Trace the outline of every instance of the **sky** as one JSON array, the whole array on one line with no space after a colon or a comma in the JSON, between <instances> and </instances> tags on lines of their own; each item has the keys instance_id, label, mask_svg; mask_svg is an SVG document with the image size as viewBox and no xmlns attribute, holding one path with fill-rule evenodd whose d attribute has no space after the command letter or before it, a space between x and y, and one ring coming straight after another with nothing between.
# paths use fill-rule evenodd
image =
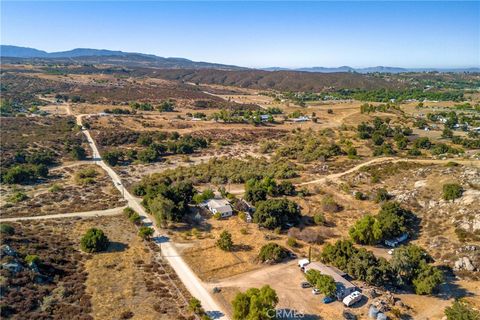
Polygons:
<instances>
[{"instance_id":1,"label":"sky","mask_svg":"<svg viewBox=\"0 0 480 320\"><path fill-rule=\"evenodd\" d=\"M1 0L1 44L6 44L30 47L47 51L63 51L75 48L94 48L146 53L167 57L182 57L197 61L205 61L251 67L304 67L319 66L332 67L348 65L353 67L384 66L409 67L480 67L480 1L436 1L418 2L374 1L302 2L298 1L238 2L229 1L213 2L108 1L104 2L85 1L79 2L70 1L34 2Z\"/></svg>"}]
</instances>

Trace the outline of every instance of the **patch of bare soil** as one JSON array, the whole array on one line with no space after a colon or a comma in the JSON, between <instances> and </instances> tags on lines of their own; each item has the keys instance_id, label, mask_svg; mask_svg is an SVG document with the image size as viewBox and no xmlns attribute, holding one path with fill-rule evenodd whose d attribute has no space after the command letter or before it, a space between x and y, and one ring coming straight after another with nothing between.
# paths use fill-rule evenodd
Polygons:
<instances>
[{"instance_id":1,"label":"patch of bare soil","mask_svg":"<svg viewBox=\"0 0 480 320\"><path fill-rule=\"evenodd\" d=\"M36 185L26 186L21 189L4 185L1 187L2 191L1 195L2 205L2 217L13 217L36 216L76 212L81 212L107 209L124 206L126 202L118 191L114 186L107 174L98 167L94 165L81 165L79 166L63 167L51 170L50 174L53 178L48 180L48 183L41 183ZM94 170L97 174L92 180L84 181L78 181L75 176L79 171L90 169ZM27 198L19 200L14 197L20 193L24 194Z\"/></svg>"},{"instance_id":2,"label":"patch of bare soil","mask_svg":"<svg viewBox=\"0 0 480 320\"><path fill-rule=\"evenodd\" d=\"M92 311L93 317L97 319L186 319L192 316L187 307L190 295L169 265L162 258L157 245L143 240L137 234L137 228L123 216L113 216L79 221L75 230L75 236L80 237L89 228L94 227L102 229L111 241L107 252L98 254L92 255L85 265L85 269L88 274L85 284L87 293L91 295Z\"/></svg>"}]
</instances>

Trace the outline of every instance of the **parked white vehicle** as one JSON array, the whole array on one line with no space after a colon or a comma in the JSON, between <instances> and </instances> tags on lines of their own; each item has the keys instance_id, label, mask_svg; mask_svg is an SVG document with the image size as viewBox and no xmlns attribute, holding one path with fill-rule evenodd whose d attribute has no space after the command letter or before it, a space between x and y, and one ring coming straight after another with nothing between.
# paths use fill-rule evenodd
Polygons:
<instances>
[{"instance_id":1,"label":"parked white vehicle","mask_svg":"<svg viewBox=\"0 0 480 320\"><path fill-rule=\"evenodd\" d=\"M301 269L302 268L309 264L311 262L307 259L302 259L298 261L298 265Z\"/></svg>"},{"instance_id":2,"label":"parked white vehicle","mask_svg":"<svg viewBox=\"0 0 480 320\"><path fill-rule=\"evenodd\" d=\"M352 293L344 298L342 302L343 302L345 306L349 307L358 302L362 299L362 295L360 292L356 291Z\"/></svg>"}]
</instances>

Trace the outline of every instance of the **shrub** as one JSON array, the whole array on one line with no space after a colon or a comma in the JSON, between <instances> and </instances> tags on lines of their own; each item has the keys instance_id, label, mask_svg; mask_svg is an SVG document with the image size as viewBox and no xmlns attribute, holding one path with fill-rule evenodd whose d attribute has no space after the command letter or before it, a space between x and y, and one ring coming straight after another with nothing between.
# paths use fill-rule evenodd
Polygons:
<instances>
[{"instance_id":1,"label":"shrub","mask_svg":"<svg viewBox=\"0 0 480 320\"><path fill-rule=\"evenodd\" d=\"M365 200L366 198L366 197L362 192L358 191L354 193L356 194L354 195L355 199L360 200Z\"/></svg>"},{"instance_id":2,"label":"shrub","mask_svg":"<svg viewBox=\"0 0 480 320\"><path fill-rule=\"evenodd\" d=\"M325 225L326 221L324 214L320 213L316 213L313 218L315 224L318 225Z\"/></svg>"},{"instance_id":3,"label":"shrub","mask_svg":"<svg viewBox=\"0 0 480 320\"><path fill-rule=\"evenodd\" d=\"M49 190L50 192L55 193L61 191L63 189L60 185L55 183L55 184L52 185Z\"/></svg>"},{"instance_id":4,"label":"shrub","mask_svg":"<svg viewBox=\"0 0 480 320\"><path fill-rule=\"evenodd\" d=\"M220 238L217 240L216 245L222 250L227 251L231 251L233 248L232 234L225 230L220 234Z\"/></svg>"},{"instance_id":5,"label":"shrub","mask_svg":"<svg viewBox=\"0 0 480 320\"><path fill-rule=\"evenodd\" d=\"M189 308L189 310L198 315L201 315L205 313L200 301L197 299L193 297L189 300L188 306Z\"/></svg>"},{"instance_id":6,"label":"shrub","mask_svg":"<svg viewBox=\"0 0 480 320\"><path fill-rule=\"evenodd\" d=\"M275 243L268 243L263 246L260 250L259 255L259 260L262 262L270 261L271 262L279 262L286 258L288 255L288 250L279 245Z\"/></svg>"},{"instance_id":7,"label":"shrub","mask_svg":"<svg viewBox=\"0 0 480 320\"><path fill-rule=\"evenodd\" d=\"M132 208L128 207L127 207L123 209L123 213L128 217L126 218L130 218L135 212Z\"/></svg>"},{"instance_id":8,"label":"shrub","mask_svg":"<svg viewBox=\"0 0 480 320\"><path fill-rule=\"evenodd\" d=\"M322 207L324 211L333 213L338 212L342 210L342 207L338 204L335 201L332 196L328 195L322 199Z\"/></svg>"},{"instance_id":9,"label":"shrub","mask_svg":"<svg viewBox=\"0 0 480 320\"><path fill-rule=\"evenodd\" d=\"M24 260L28 265L39 264L41 260L40 259L38 255L27 255Z\"/></svg>"},{"instance_id":10,"label":"shrub","mask_svg":"<svg viewBox=\"0 0 480 320\"><path fill-rule=\"evenodd\" d=\"M137 224L139 224L141 221L142 220L140 215L136 212L135 212L131 215L130 215L129 219L132 223Z\"/></svg>"},{"instance_id":11,"label":"shrub","mask_svg":"<svg viewBox=\"0 0 480 320\"><path fill-rule=\"evenodd\" d=\"M447 184L443 185L443 199L448 200L454 200L461 197L463 193L463 188L458 184L453 183L451 184Z\"/></svg>"},{"instance_id":12,"label":"shrub","mask_svg":"<svg viewBox=\"0 0 480 320\"><path fill-rule=\"evenodd\" d=\"M103 251L107 249L109 244L109 241L107 237L101 229L91 228L86 233L81 240L81 249L86 252L91 253L96 252Z\"/></svg>"},{"instance_id":13,"label":"shrub","mask_svg":"<svg viewBox=\"0 0 480 320\"><path fill-rule=\"evenodd\" d=\"M3 223L1 223L0 226L0 233L6 235L11 235L15 234L15 230L11 225Z\"/></svg>"},{"instance_id":14,"label":"shrub","mask_svg":"<svg viewBox=\"0 0 480 320\"><path fill-rule=\"evenodd\" d=\"M19 192L15 192L9 199L9 201L13 203L17 203L25 200L29 198L28 197L24 192L18 191Z\"/></svg>"},{"instance_id":15,"label":"shrub","mask_svg":"<svg viewBox=\"0 0 480 320\"><path fill-rule=\"evenodd\" d=\"M91 184L95 183L95 178L98 174L98 171L94 168L84 168L86 169L79 170L75 175L75 180L77 183L82 185Z\"/></svg>"},{"instance_id":16,"label":"shrub","mask_svg":"<svg viewBox=\"0 0 480 320\"><path fill-rule=\"evenodd\" d=\"M466 301L462 300L455 300L451 306L445 309L445 315L448 320L476 320L480 319L480 312L472 308Z\"/></svg>"},{"instance_id":17,"label":"shrub","mask_svg":"<svg viewBox=\"0 0 480 320\"><path fill-rule=\"evenodd\" d=\"M147 240L151 238L151 237L154 233L154 229L146 226L143 226L139 228L138 234L142 239L146 239Z\"/></svg>"},{"instance_id":18,"label":"shrub","mask_svg":"<svg viewBox=\"0 0 480 320\"><path fill-rule=\"evenodd\" d=\"M375 202L380 203L378 202L383 202L389 200L390 196L387 190L383 188L379 189L378 189L375 196Z\"/></svg>"},{"instance_id":19,"label":"shrub","mask_svg":"<svg viewBox=\"0 0 480 320\"><path fill-rule=\"evenodd\" d=\"M287 245L291 247L297 247L298 245L298 244L295 238L291 237L290 236L287 240Z\"/></svg>"}]
</instances>

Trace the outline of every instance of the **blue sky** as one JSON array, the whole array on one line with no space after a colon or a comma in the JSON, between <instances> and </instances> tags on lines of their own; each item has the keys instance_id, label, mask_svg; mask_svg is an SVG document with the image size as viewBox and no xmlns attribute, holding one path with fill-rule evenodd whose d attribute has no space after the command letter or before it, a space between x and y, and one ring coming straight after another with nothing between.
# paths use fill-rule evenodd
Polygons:
<instances>
[{"instance_id":1,"label":"blue sky","mask_svg":"<svg viewBox=\"0 0 480 320\"><path fill-rule=\"evenodd\" d=\"M49 2L1 1L1 43L32 47L48 51L61 51L81 47L148 53L169 57L183 57L188 59L255 67L278 66L286 67L325 66L329 67L346 65L360 67L383 65L406 67L457 67L480 66L480 1L462 2L431 1L425 2L366 1L346 2L226 2L127 2L59 1Z\"/></svg>"}]
</instances>

